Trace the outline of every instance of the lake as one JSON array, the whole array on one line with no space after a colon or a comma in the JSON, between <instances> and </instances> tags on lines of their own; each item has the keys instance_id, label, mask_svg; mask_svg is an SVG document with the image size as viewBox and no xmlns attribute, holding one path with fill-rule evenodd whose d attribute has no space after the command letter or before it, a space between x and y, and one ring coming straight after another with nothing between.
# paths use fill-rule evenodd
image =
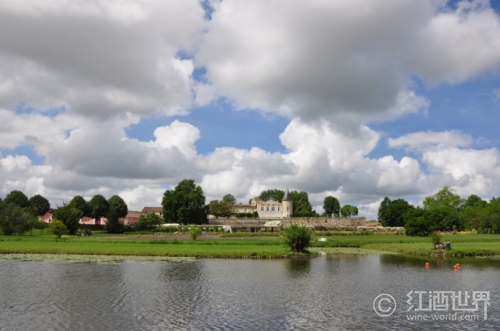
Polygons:
<instances>
[{"instance_id":1,"label":"lake","mask_svg":"<svg viewBox=\"0 0 500 331\"><path fill-rule=\"evenodd\" d=\"M430 330L500 330L500 324L500 260L478 259L433 260L395 255L323 255L313 259L275 260L247 260L207 259L184 262L149 262L127 261L115 264L69 263L10 261L0 261L0 330L286 330ZM461 264L459 271L452 268L457 262ZM424 267L429 260L430 268Z\"/></svg>"}]
</instances>

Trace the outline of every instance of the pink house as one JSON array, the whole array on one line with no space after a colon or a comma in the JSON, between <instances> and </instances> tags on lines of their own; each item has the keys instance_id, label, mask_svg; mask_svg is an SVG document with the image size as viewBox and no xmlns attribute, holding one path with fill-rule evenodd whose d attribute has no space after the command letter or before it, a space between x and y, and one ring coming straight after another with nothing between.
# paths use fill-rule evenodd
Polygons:
<instances>
[{"instance_id":1,"label":"pink house","mask_svg":"<svg viewBox=\"0 0 500 331\"><path fill-rule=\"evenodd\" d=\"M126 225L132 225L136 223L143 214L142 212L136 211L129 211L125 217L124 218L120 218L120 222L121 221Z\"/></svg>"},{"instance_id":2,"label":"pink house","mask_svg":"<svg viewBox=\"0 0 500 331\"><path fill-rule=\"evenodd\" d=\"M54 209L49 209L44 215L39 217L39 220L42 222L47 223L51 223L53 218Z\"/></svg>"},{"instance_id":3,"label":"pink house","mask_svg":"<svg viewBox=\"0 0 500 331\"><path fill-rule=\"evenodd\" d=\"M103 217L99 219L92 218L90 217L84 216L84 217L80 219L79 224L88 225L106 225L107 223L107 219Z\"/></svg>"}]
</instances>

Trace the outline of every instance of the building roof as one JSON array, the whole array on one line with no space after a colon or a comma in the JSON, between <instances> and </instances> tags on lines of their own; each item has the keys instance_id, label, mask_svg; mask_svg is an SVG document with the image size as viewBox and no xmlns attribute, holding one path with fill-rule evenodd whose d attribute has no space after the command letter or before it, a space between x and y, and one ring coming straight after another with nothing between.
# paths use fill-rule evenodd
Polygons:
<instances>
[{"instance_id":1,"label":"building roof","mask_svg":"<svg viewBox=\"0 0 500 331\"><path fill-rule=\"evenodd\" d=\"M290 196L289 189L287 188L284 195L282 199L282 201L292 201L291 194Z\"/></svg>"},{"instance_id":2,"label":"building roof","mask_svg":"<svg viewBox=\"0 0 500 331\"><path fill-rule=\"evenodd\" d=\"M142 209L142 213L144 214L155 213L161 213L163 212L163 208L161 207L145 207Z\"/></svg>"},{"instance_id":3,"label":"building roof","mask_svg":"<svg viewBox=\"0 0 500 331\"><path fill-rule=\"evenodd\" d=\"M126 214L126 218L141 218L139 217L143 215L143 213L139 211L128 211L127 216Z\"/></svg>"}]
</instances>

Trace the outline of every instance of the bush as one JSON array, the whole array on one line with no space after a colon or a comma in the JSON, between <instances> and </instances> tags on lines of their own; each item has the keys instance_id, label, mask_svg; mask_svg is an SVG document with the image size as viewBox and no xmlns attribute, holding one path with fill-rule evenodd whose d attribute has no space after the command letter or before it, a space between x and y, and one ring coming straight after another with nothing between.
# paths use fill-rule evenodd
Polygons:
<instances>
[{"instance_id":1,"label":"bush","mask_svg":"<svg viewBox=\"0 0 500 331\"><path fill-rule=\"evenodd\" d=\"M67 234L68 233L68 229L64 223L63 222L56 219L54 219L49 225L47 228L47 230L55 235L60 239L63 234Z\"/></svg>"},{"instance_id":2,"label":"bush","mask_svg":"<svg viewBox=\"0 0 500 331\"><path fill-rule=\"evenodd\" d=\"M198 227L192 227L190 231L190 233L192 240L196 240L199 235L201 235L202 231L202 229Z\"/></svg>"},{"instance_id":3,"label":"bush","mask_svg":"<svg viewBox=\"0 0 500 331\"><path fill-rule=\"evenodd\" d=\"M44 230L45 229L48 227L48 224L44 222L37 220L35 220L34 225L34 229Z\"/></svg>"},{"instance_id":4,"label":"bush","mask_svg":"<svg viewBox=\"0 0 500 331\"><path fill-rule=\"evenodd\" d=\"M310 246L312 239L313 233L311 229L302 224L296 223L292 223L291 225L283 230L283 237L285 244L291 248L293 252L304 252L306 248Z\"/></svg>"},{"instance_id":5,"label":"bush","mask_svg":"<svg viewBox=\"0 0 500 331\"><path fill-rule=\"evenodd\" d=\"M152 231L156 230L158 225L162 224L163 220L161 217L153 213L148 213L150 214L140 216L139 221L134 224L134 228L139 231Z\"/></svg>"},{"instance_id":6,"label":"bush","mask_svg":"<svg viewBox=\"0 0 500 331\"><path fill-rule=\"evenodd\" d=\"M411 218L406 221L405 227L405 231L407 236L421 236L426 237L434 231L434 225L432 221L422 216L419 217Z\"/></svg>"},{"instance_id":7,"label":"bush","mask_svg":"<svg viewBox=\"0 0 500 331\"><path fill-rule=\"evenodd\" d=\"M434 246L437 244L441 243L442 241L442 237L439 233L433 232L431 235L431 241L433 242Z\"/></svg>"},{"instance_id":8,"label":"bush","mask_svg":"<svg viewBox=\"0 0 500 331\"><path fill-rule=\"evenodd\" d=\"M238 218L249 218L258 217L258 212L256 217L254 214L255 213L237 213L234 215Z\"/></svg>"}]
</instances>

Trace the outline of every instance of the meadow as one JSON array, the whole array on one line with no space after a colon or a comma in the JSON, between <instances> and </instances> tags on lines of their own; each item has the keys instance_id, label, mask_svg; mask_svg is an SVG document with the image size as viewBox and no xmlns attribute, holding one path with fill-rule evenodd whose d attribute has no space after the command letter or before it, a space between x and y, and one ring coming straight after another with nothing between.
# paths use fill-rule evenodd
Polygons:
<instances>
[{"instance_id":1,"label":"meadow","mask_svg":"<svg viewBox=\"0 0 500 331\"><path fill-rule=\"evenodd\" d=\"M119 256L184 257L211 258L282 258L304 255L293 254L289 248L284 245L279 233L268 233L264 235L252 233L242 233L217 235L201 235L198 240L192 240L186 235L145 234L113 235L98 232L89 237L73 236L68 236L58 239L53 235L36 230L32 235L12 236L0 236L0 254L65 254ZM403 235L387 234L316 233L312 246L309 250L312 255L321 252L343 254L382 254L386 253L431 256L487 256L500 255L500 236L492 234L451 234L443 235L443 241L451 242L452 250L446 251L434 251L432 241L427 237L412 237ZM323 237L327 241L318 241Z\"/></svg>"}]
</instances>

